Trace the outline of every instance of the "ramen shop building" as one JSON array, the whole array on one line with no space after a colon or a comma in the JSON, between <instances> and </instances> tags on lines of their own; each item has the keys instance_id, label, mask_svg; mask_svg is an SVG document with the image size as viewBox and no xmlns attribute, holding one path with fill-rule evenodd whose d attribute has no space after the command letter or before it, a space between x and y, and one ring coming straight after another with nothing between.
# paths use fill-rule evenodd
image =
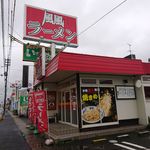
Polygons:
<instances>
[{"instance_id":1,"label":"ramen shop building","mask_svg":"<svg viewBox=\"0 0 150 150\"><path fill-rule=\"evenodd\" d=\"M61 123L68 124L77 128L81 131L85 129L93 128L102 128L105 126L109 127L126 125L142 124L144 125L148 124L148 116L150 116L150 63L145 63L140 60L134 60L123 58L119 58L99 56L82 54L76 54L72 53L60 52L57 56L52 59L47 65L45 71L45 76L40 80L35 80L35 88L38 88L47 90L48 108L48 113L49 119L57 114L57 118L55 122L57 121Z\"/></svg>"}]
</instances>

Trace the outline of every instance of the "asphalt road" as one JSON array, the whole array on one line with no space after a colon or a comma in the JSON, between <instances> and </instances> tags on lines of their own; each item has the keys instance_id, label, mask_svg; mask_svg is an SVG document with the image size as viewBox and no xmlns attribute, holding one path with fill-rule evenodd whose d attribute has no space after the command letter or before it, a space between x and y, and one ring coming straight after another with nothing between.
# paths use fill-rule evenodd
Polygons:
<instances>
[{"instance_id":1,"label":"asphalt road","mask_svg":"<svg viewBox=\"0 0 150 150\"><path fill-rule=\"evenodd\" d=\"M33 141L32 137L31 139L35 147L36 148L32 147L36 150L150 150L150 132L144 134L140 134L137 132L133 133L132 133L121 135L116 135L104 137L96 137L91 139L76 141L69 141L61 142L55 145L51 146L46 146L43 144L40 145ZM21 134L21 133L13 120L9 114L7 114L5 120L0 122L0 150L30 150L29 146Z\"/></svg>"},{"instance_id":2,"label":"asphalt road","mask_svg":"<svg viewBox=\"0 0 150 150\"><path fill-rule=\"evenodd\" d=\"M0 121L0 150L31 150L29 146L21 134L20 130L18 128L12 118L8 113L6 113L5 118L4 120Z\"/></svg>"},{"instance_id":3,"label":"asphalt road","mask_svg":"<svg viewBox=\"0 0 150 150\"><path fill-rule=\"evenodd\" d=\"M85 140L73 142L71 141L66 141L66 143L61 143L56 146L52 146L47 149L60 150L150 150L150 133L141 134L137 133L129 133L131 134L117 135L107 137L99 138L98 137L96 138Z\"/></svg>"}]
</instances>

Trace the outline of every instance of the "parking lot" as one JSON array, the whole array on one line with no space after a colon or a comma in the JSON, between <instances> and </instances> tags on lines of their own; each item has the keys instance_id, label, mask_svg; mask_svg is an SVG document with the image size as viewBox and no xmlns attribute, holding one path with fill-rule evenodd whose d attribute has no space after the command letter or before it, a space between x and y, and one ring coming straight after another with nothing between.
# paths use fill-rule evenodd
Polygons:
<instances>
[{"instance_id":1,"label":"parking lot","mask_svg":"<svg viewBox=\"0 0 150 150\"><path fill-rule=\"evenodd\" d=\"M55 146L50 147L55 150L150 150L150 135L149 131L141 131L143 132L126 133L128 134L110 136L106 137L96 137L92 139L76 141L75 142L71 141L67 141L64 143L60 143L56 146Z\"/></svg>"}]
</instances>

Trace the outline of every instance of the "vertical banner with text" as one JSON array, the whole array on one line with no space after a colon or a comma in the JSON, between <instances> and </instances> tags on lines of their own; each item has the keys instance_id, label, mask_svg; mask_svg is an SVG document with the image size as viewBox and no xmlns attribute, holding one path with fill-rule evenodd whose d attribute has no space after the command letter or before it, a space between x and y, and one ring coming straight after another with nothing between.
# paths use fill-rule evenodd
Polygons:
<instances>
[{"instance_id":1,"label":"vertical banner with text","mask_svg":"<svg viewBox=\"0 0 150 150\"><path fill-rule=\"evenodd\" d=\"M33 93L29 93L28 98L28 117L31 122L32 122L32 103Z\"/></svg>"},{"instance_id":2,"label":"vertical banner with text","mask_svg":"<svg viewBox=\"0 0 150 150\"><path fill-rule=\"evenodd\" d=\"M28 96L28 117L31 122L35 125L36 125L36 105L34 96L34 92L30 92Z\"/></svg>"},{"instance_id":3,"label":"vertical banner with text","mask_svg":"<svg viewBox=\"0 0 150 150\"><path fill-rule=\"evenodd\" d=\"M47 110L46 95L46 91L40 90L42 91L38 91L34 93L35 97L36 106L37 110L36 108L37 112L37 124L38 130L40 133L45 132L49 131L48 130L48 123Z\"/></svg>"}]
</instances>

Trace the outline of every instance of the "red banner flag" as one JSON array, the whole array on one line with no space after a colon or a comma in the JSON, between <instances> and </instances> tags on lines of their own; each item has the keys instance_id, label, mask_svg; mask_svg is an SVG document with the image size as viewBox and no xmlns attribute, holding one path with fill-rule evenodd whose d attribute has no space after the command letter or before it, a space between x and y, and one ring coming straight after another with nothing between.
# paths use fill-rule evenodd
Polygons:
<instances>
[{"instance_id":1,"label":"red banner flag","mask_svg":"<svg viewBox=\"0 0 150 150\"><path fill-rule=\"evenodd\" d=\"M37 122L38 131L41 133L43 132L47 132L48 130L48 124L47 109L46 96L46 92L42 90L40 91L38 91L34 93L35 97L36 106Z\"/></svg>"},{"instance_id":2,"label":"red banner flag","mask_svg":"<svg viewBox=\"0 0 150 150\"><path fill-rule=\"evenodd\" d=\"M37 119L36 112L36 105L35 101L34 92L30 92L28 96L28 117L31 122L35 125L36 125L36 117Z\"/></svg>"},{"instance_id":3,"label":"red banner flag","mask_svg":"<svg viewBox=\"0 0 150 150\"><path fill-rule=\"evenodd\" d=\"M30 92L28 96L28 117L31 122L33 122L32 118L33 114L32 103L34 94L33 96L33 92Z\"/></svg>"}]
</instances>

